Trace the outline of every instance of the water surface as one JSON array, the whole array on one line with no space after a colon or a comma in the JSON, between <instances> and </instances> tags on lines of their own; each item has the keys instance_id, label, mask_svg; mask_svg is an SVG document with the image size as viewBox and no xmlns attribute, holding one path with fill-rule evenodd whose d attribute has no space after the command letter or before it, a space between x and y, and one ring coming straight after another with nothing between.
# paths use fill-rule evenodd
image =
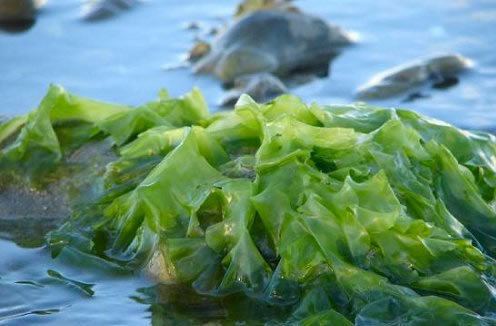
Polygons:
<instances>
[{"instance_id":1,"label":"water surface","mask_svg":"<svg viewBox=\"0 0 496 326\"><path fill-rule=\"evenodd\" d=\"M24 325L32 324L85 325L131 325L148 324L151 317L148 307L137 302L134 298L138 293L138 289L152 285L144 276L122 273L117 273L102 262L89 259L83 260L78 256L67 253L54 260L50 256L47 248L40 248L28 249L19 247L11 242L0 240L0 324Z\"/></svg>"},{"instance_id":2,"label":"water surface","mask_svg":"<svg viewBox=\"0 0 496 326\"><path fill-rule=\"evenodd\" d=\"M218 103L222 95L222 88L213 79L203 76L194 76L188 68L167 71L163 67L180 64L196 36L202 37L213 27L228 22L237 2L230 0L215 0L187 2L176 0L151 0L113 19L96 23L87 23L80 20L80 0L52 0L42 11L34 27L24 34L0 33L0 114L10 115L28 111L37 105L50 82L59 83L76 93L109 101L138 105L154 97L158 89L165 87L174 95L180 95L195 86L201 87L212 106ZM406 106L465 127L476 128L494 127L496 96L496 59L494 47L496 40L496 2L489 0L432 1L428 0L382 1L351 0L347 1L308 0L295 2L302 8L359 34L360 42L348 49L332 64L330 78L312 82L292 91L309 102L314 100L324 103L346 103L354 100L352 95L358 86L380 71L417 58L436 54L458 52L474 60L477 67L462 77L459 85L447 90L426 91L430 97L410 103L401 103L402 97L378 103L389 106ZM198 32L187 31L184 27L192 21L198 22L204 29Z\"/></svg>"}]
</instances>

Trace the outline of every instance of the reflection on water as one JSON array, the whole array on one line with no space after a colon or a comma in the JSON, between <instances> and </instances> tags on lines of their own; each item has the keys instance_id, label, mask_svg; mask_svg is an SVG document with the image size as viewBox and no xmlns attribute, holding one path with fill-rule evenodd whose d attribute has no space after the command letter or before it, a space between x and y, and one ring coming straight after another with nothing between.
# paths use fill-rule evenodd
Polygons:
<instances>
[{"instance_id":1,"label":"reflection on water","mask_svg":"<svg viewBox=\"0 0 496 326\"><path fill-rule=\"evenodd\" d=\"M266 322L275 323L282 322L288 319L288 315L295 306L270 305L267 303L248 298L244 295L239 295L233 294L226 297L218 298L199 295L189 288L171 284L160 284L150 287L142 288L137 290L137 295L133 297L136 302L147 305L151 313L152 325L159 325L197 324L218 322L224 324L232 324L236 323L252 325L257 324L263 324Z\"/></svg>"}]
</instances>

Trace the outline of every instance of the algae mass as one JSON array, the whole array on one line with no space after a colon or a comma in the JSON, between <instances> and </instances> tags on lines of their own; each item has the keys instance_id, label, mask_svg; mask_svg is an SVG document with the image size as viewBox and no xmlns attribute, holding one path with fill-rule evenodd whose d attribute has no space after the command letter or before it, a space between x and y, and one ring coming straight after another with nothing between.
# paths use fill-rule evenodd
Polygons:
<instances>
[{"instance_id":1,"label":"algae mass","mask_svg":"<svg viewBox=\"0 0 496 326\"><path fill-rule=\"evenodd\" d=\"M267 104L257 104L247 96L242 96L232 111L211 114L198 89L176 100L162 90L157 100L136 108L103 103L69 94L59 86L52 86L36 111L0 124L0 165L2 174L36 183L67 165L67 156L82 145L111 138L117 155L106 167L104 174L91 176L100 187L97 195L85 196L82 189L65 224L48 236L48 243L54 255L67 248L102 258L120 268L140 270L159 255L161 281L183 284L204 295L215 297L242 296L278 312L277 320L264 319L259 322L348 325L401 324L491 325L496 323L495 281L496 229L495 193L496 181L496 139L488 133L465 131L404 109L384 109L361 104L338 106L307 105L291 95L284 95Z\"/></svg>"}]
</instances>

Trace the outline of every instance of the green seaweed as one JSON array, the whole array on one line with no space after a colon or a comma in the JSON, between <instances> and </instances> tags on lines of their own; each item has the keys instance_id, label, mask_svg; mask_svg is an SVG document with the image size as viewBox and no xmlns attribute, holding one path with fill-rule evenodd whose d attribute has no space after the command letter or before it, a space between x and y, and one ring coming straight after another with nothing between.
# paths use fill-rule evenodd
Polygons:
<instances>
[{"instance_id":1,"label":"green seaweed","mask_svg":"<svg viewBox=\"0 0 496 326\"><path fill-rule=\"evenodd\" d=\"M105 104L72 96L54 85L36 111L0 126L0 139L14 139L0 153L0 165L6 170L44 172L48 166L63 164L63 151L78 147L96 137L112 137L120 156L108 165L102 181L105 188L101 196L75 208L72 218L48 237L54 255L69 247L130 269L143 268L160 251L173 281L211 298L246 297L278 313L277 321L306 324L383 324L422 325L437 322L452 325L487 325L496 323L495 269L496 243L496 139L489 134L468 132L407 110L378 108L362 104L343 106L307 106L296 97L285 95L261 106L244 95L232 111L209 115L202 95L196 90L179 100L165 96L135 109ZM80 128L66 127L78 120Z\"/></svg>"}]
</instances>

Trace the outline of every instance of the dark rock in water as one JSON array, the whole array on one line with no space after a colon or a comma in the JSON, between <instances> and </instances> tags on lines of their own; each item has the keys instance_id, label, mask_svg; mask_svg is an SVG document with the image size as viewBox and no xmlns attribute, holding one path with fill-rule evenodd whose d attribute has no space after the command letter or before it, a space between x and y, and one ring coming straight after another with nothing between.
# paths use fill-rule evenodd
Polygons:
<instances>
[{"instance_id":1,"label":"dark rock in water","mask_svg":"<svg viewBox=\"0 0 496 326\"><path fill-rule=\"evenodd\" d=\"M416 92L409 94L406 98L401 101L405 103L416 101L415 100L421 99L428 98L431 96L424 94L420 92Z\"/></svg>"},{"instance_id":2,"label":"dark rock in water","mask_svg":"<svg viewBox=\"0 0 496 326\"><path fill-rule=\"evenodd\" d=\"M225 82L233 82L237 77L262 72L270 72L280 77L284 77L302 71L327 70L331 59L340 53L343 47L353 42L349 34L336 26L330 25L321 19L307 14L277 10L262 10L251 13L238 21L219 37L212 47L211 53L197 63L194 68L195 72L202 73L212 73Z\"/></svg>"},{"instance_id":3,"label":"dark rock in water","mask_svg":"<svg viewBox=\"0 0 496 326\"><path fill-rule=\"evenodd\" d=\"M185 29L188 30L193 31L197 31L201 29L201 27L199 23L195 21L191 21L185 25Z\"/></svg>"},{"instance_id":4,"label":"dark rock in water","mask_svg":"<svg viewBox=\"0 0 496 326\"><path fill-rule=\"evenodd\" d=\"M225 107L234 105L242 94L249 94L255 101L263 103L273 99L279 95L287 93L287 88L281 80L273 75L268 73L258 73L260 74L249 75L238 77L234 82L234 88L229 91L220 104Z\"/></svg>"},{"instance_id":5,"label":"dark rock in water","mask_svg":"<svg viewBox=\"0 0 496 326\"><path fill-rule=\"evenodd\" d=\"M27 30L33 26L35 22L37 9L46 1L38 0L0 0L0 29L10 32L21 32Z\"/></svg>"},{"instance_id":6,"label":"dark rock in water","mask_svg":"<svg viewBox=\"0 0 496 326\"><path fill-rule=\"evenodd\" d=\"M360 99L380 99L395 96L405 92L410 91L429 82L439 83L436 88L442 88L447 85L452 86L457 83L457 75L473 65L470 60L460 55L443 55L398 66L374 76L370 81L358 89L357 96Z\"/></svg>"},{"instance_id":7,"label":"dark rock in water","mask_svg":"<svg viewBox=\"0 0 496 326\"><path fill-rule=\"evenodd\" d=\"M30 29L35 25L36 21L37 20L32 20L13 22L0 22L0 30L11 33L21 33L26 31Z\"/></svg>"},{"instance_id":8,"label":"dark rock in water","mask_svg":"<svg viewBox=\"0 0 496 326\"><path fill-rule=\"evenodd\" d=\"M22 246L31 247L43 245L46 234L60 225L71 213L71 206L88 198L82 198L80 194L89 194L86 196L95 196L101 191L99 179L105 171L105 166L116 158L111 148L112 144L110 138L102 141L95 141L84 145L67 156L61 166L41 181L39 185L33 185L16 175L0 175L0 238L7 238Z\"/></svg>"},{"instance_id":9,"label":"dark rock in water","mask_svg":"<svg viewBox=\"0 0 496 326\"><path fill-rule=\"evenodd\" d=\"M141 1L137 0L87 0L84 5L82 11L82 19L89 21L93 21L100 20L111 17L121 12L130 9L136 5Z\"/></svg>"},{"instance_id":10,"label":"dark rock in water","mask_svg":"<svg viewBox=\"0 0 496 326\"><path fill-rule=\"evenodd\" d=\"M458 77L450 76L434 82L432 86L433 88L438 89L446 89L454 86L458 84L459 83L459 79Z\"/></svg>"},{"instance_id":11,"label":"dark rock in water","mask_svg":"<svg viewBox=\"0 0 496 326\"><path fill-rule=\"evenodd\" d=\"M222 28L217 27L213 26L215 27L211 27L207 34L207 35L211 36L215 36L217 35L221 32Z\"/></svg>"}]
</instances>

